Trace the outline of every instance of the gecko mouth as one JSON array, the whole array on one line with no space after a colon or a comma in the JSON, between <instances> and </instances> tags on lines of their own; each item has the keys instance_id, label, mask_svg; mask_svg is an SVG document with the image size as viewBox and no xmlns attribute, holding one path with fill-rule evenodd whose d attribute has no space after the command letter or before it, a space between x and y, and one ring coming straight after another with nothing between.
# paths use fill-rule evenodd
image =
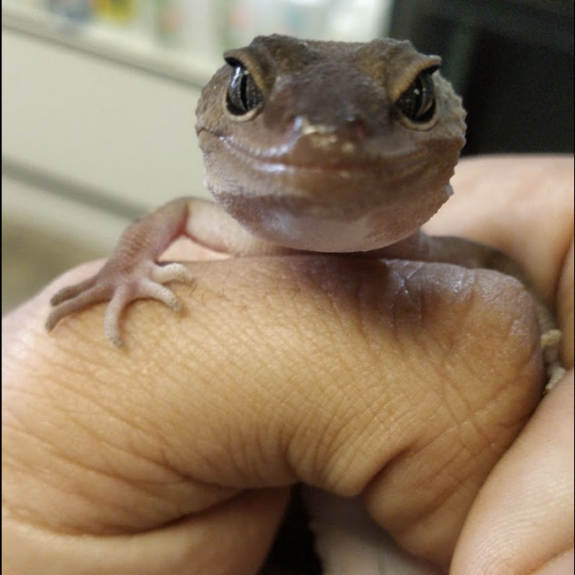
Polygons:
<instances>
[{"instance_id":1,"label":"gecko mouth","mask_svg":"<svg viewBox=\"0 0 575 575\"><path fill-rule=\"evenodd\" d=\"M252 150L247 148L231 138L204 130L212 138L217 139L229 154L235 157L244 165L248 165L260 172L277 175L294 173L349 175L356 173L384 172L388 178L401 178L420 170L430 155L429 147L416 149L412 146L406 150L395 150L387 154L374 157L358 157L353 155L357 150L354 144L341 143L341 151L317 149L318 161L296 156L291 145L272 147L266 150Z\"/></svg>"},{"instance_id":2,"label":"gecko mouth","mask_svg":"<svg viewBox=\"0 0 575 575\"><path fill-rule=\"evenodd\" d=\"M293 146L280 149L270 147L260 154L258 150L247 149L233 139L202 130L200 141L207 160L206 182L211 192L228 213L256 235L276 244L293 249L324 252L363 252L389 245L411 234L447 200L446 188L450 175L430 164L431 152L411 146L408 153L382 154L374 158L364 152L360 157L346 158L335 153L331 162L325 150L316 153L307 162L301 148L292 154ZM421 174L427 171L430 177L424 179Z\"/></svg>"}]
</instances>

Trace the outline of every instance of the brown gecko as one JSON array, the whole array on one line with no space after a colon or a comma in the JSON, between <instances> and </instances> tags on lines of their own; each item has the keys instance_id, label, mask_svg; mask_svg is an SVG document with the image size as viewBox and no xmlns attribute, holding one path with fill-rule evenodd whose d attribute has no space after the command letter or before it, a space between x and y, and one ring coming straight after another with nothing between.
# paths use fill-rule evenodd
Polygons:
<instances>
[{"instance_id":1,"label":"brown gecko","mask_svg":"<svg viewBox=\"0 0 575 575\"><path fill-rule=\"evenodd\" d=\"M226 63L204 88L197 109L197 132L205 160L207 186L218 203L192 198L176 199L131 226L125 231L113 256L95 276L56 293L46 327L50 330L64 317L96 302L111 300L105 315L105 334L117 347L121 345L120 315L129 303L140 298L154 298L177 310L180 304L164 283L174 280L192 281L190 271L180 263L158 264L156 260L177 237L184 235L209 248L238 256L296 253L301 251L351 253L380 257L449 262L472 268L485 267L509 273L528 283L516 265L494 249L456 237L428 237L419 230L453 193L449 184L465 140L465 110L450 84L439 74L440 57L419 54L409 42L382 38L365 44L305 41L278 35L256 38L248 47L225 52ZM313 520L326 575L349 574L348 558L360 548L365 564L353 569L354 575L381 575L389 573L391 548L385 535L373 525L357 504L331 499L332 514L321 513ZM554 357L560 336L545 305L538 304L543 346L555 380L561 372ZM435 573L432 569L405 558L405 574ZM327 496L311 492L313 502Z\"/></svg>"}]
</instances>

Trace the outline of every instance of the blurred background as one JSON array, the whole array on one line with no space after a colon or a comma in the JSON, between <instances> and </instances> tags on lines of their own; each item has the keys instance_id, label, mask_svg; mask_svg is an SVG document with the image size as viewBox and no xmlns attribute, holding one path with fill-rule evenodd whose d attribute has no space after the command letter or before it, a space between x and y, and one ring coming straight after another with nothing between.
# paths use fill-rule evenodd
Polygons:
<instances>
[{"instance_id":1,"label":"blurred background","mask_svg":"<svg viewBox=\"0 0 575 575\"><path fill-rule=\"evenodd\" d=\"M420 51L444 56L443 72L463 96L468 112L468 141L464 154L550 152L573 152L573 0L203 0L2 0L2 308L3 314L73 264L110 253L127 222L178 195L204 195L201 156L194 137L195 107L201 88L221 62L221 53L226 48L247 44L255 35L279 32L306 38L363 41L382 36L410 39Z\"/></svg>"}]
</instances>

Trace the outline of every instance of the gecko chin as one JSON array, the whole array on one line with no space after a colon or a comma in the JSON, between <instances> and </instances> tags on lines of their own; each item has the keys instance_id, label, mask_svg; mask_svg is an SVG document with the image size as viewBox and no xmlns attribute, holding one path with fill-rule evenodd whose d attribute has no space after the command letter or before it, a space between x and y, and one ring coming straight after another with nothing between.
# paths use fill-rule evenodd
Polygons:
<instances>
[{"instance_id":1,"label":"gecko chin","mask_svg":"<svg viewBox=\"0 0 575 575\"><path fill-rule=\"evenodd\" d=\"M372 206L368 209L345 210L327 209L316 205L305 198L253 197L213 192L219 204L254 235L282 246L299 250L330 253L364 252L381 248L395 243L415 233L439 208L451 194L451 186L445 186L442 191L429 197L429 201L419 202L415 205L386 205Z\"/></svg>"},{"instance_id":2,"label":"gecko chin","mask_svg":"<svg viewBox=\"0 0 575 575\"><path fill-rule=\"evenodd\" d=\"M208 170L206 182L217 202L234 218L255 235L276 244L293 249L324 252L358 252L382 248L401 240L416 232L443 204L450 196L451 189L448 183L453 172L440 165L430 166L420 162L416 169L411 169L396 179L383 176L385 168L377 170L356 170L348 177L340 170L324 170L319 173L295 168L277 173L258 173L257 178L244 163L243 169L230 169L231 163L226 162L226 169Z\"/></svg>"},{"instance_id":3,"label":"gecko chin","mask_svg":"<svg viewBox=\"0 0 575 575\"><path fill-rule=\"evenodd\" d=\"M270 242L293 249L324 252L363 252L381 248L399 241L413 234L437 211L450 195L449 183L455 162L436 162L433 158L439 153L449 156L458 152L441 139L436 140L432 148L406 144L388 148L383 140L378 140L383 151L357 154L355 158L331 157L317 151L305 163L303 154L293 155L288 148L262 155L230 143L229 138L204 130L200 134L200 143L206 155L206 183L216 200L234 218L255 235Z\"/></svg>"}]
</instances>

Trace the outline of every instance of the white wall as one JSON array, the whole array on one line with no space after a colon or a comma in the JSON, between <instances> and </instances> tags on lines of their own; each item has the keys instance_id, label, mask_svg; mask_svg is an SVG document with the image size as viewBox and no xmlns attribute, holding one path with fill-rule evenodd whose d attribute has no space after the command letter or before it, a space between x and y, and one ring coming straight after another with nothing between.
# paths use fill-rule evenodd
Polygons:
<instances>
[{"instance_id":1,"label":"white wall","mask_svg":"<svg viewBox=\"0 0 575 575\"><path fill-rule=\"evenodd\" d=\"M69 189L78 188L79 201L84 193L99 195L148 210L178 195L204 195L202 159L194 131L196 102L199 96L199 88L96 57L31 36L3 29L2 38L2 121L3 163L23 165L32 172L52 174L70 184ZM55 191L35 190L3 178L5 185L3 199L4 218L10 217L12 205L18 218L28 209L50 226L55 210L42 208L42 197ZM61 229L62 222L54 220L55 230ZM61 198L56 201L62 210L66 204Z\"/></svg>"}]
</instances>

